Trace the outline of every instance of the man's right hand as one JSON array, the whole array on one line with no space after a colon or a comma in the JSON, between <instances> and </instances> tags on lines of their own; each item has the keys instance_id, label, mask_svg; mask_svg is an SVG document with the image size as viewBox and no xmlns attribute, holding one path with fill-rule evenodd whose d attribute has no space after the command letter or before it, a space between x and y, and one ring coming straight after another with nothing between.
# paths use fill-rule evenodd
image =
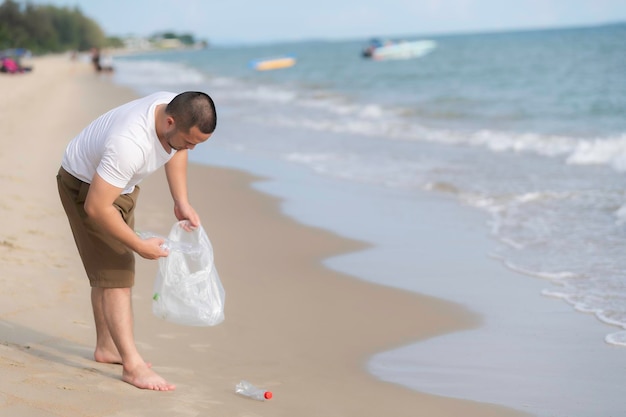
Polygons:
<instances>
[{"instance_id":1,"label":"man's right hand","mask_svg":"<svg viewBox=\"0 0 626 417\"><path fill-rule=\"evenodd\" d=\"M136 251L140 256L146 259L152 260L168 256L169 252L162 247L163 243L166 243L164 239L156 237L152 237L154 238L142 239L140 244Z\"/></svg>"}]
</instances>

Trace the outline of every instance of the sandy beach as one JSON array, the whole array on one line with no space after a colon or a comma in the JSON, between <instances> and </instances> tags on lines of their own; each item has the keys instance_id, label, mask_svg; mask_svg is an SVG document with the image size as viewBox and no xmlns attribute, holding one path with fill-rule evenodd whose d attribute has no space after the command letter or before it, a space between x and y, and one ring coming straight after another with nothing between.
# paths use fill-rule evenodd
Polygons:
<instances>
[{"instance_id":1,"label":"sandy beach","mask_svg":"<svg viewBox=\"0 0 626 417\"><path fill-rule=\"evenodd\" d=\"M92 359L95 334L89 301L89 287L56 192L55 178L66 143L100 113L134 98L133 92L112 84L106 76L97 76L87 63L71 61L63 55L35 59L33 73L0 77L0 113L4 145L0 150L0 182L5 196L0 204L0 364L0 415L5 416L223 416L431 416L502 417L525 415L499 406L427 395L377 380L365 370L365 362L377 352L449 332L478 326L481 319L458 305L437 299L368 283L324 267L320 261L328 257L365 248L365 244L297 223L280 213L278 200L250 188L252 183L264 180L236 170L191 165L189 175L190 200L200 215L214 247L216 264L226 292L225 322L215 327L193 328L168 323L151 315L151 291L158 263L137 258L137 283L134 289L135 332L139 350L161 375L178 386L176 391L164 393L139 390L121 381L121 367L97 363ZM162 170L143 183L137 211L137 228L166 235L176 219ZM244 378L275 393L273 399L264 403L235 395L235 384ZM218 121L218 129L212 140L221 140Z\"/></svg>"}]
</instances>

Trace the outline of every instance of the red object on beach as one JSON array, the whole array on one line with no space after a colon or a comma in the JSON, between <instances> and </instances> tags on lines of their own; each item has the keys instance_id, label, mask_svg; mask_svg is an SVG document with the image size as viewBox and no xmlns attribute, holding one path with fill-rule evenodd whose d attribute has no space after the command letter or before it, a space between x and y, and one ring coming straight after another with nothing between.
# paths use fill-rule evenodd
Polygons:
<instances>
[{"instance_id":1,"label":"red object on beach","mask_svg":"<svg viewBox=\"0 0 626 417\"><path fill-rule=\"evenodd\" d=\"M273 395L271 391L266 391L264 394L264 398L267 399L271 399Z\"/></svg>"}]
</instances>

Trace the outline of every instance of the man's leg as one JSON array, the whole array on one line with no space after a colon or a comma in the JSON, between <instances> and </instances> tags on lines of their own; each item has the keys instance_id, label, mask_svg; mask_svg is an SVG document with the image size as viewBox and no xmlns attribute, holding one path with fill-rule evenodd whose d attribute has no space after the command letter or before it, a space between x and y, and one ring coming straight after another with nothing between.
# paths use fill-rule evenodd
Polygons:
<instances>
[{"instance_id":1,"label":"man's leg","mask_svg":"<svg viewBox=\"0 0 626 417\"><path fill-rule=\"evenodd\" d=\"M122 360L117 348L114 343L108 328L103 311L103 288L91 287L91 299L96 330L97 340L94 355L94 359L98 362L116 364L122 364Z\"/></svg>"},{"instance_id":2,"label":"man's leg","mask_svg":"<svg viewBox=\"0 0 626 417\"><path fill-rule=\"evenodd\" d=\"M101 354L104 359L105 352L110 355L110 345L112 341L119 355L123 368L122 380L139 388L157 390L174 390L175 386L170 384L152 370L144 361L138 352L134 341L132 305L131 300L131 288L92 288L92 299L97 332L97 344L95 356ZM112 354L109 358L114 358ZM101 351L97 352L100 347Z\"/></svg>"}]
</instances>

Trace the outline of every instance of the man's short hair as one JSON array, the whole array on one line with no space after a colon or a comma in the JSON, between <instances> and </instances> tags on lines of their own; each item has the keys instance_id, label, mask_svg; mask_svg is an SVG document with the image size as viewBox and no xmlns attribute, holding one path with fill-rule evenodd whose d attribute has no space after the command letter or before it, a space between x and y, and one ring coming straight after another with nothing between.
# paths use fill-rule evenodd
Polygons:
<instances>
[{"instance_id":1,"label":"man's short hair","mask_svg":"<svg viewBox=\"0 0 626 417\"><path fill-rule=\"evenodd\" d=\"M202 133L209 134L213 133L216 127L216 121L217 117L214 103L210 96L202 92L189 91L178 94L167 106L165 112L174 119L177 128L184 132L188 132L193 126L197 126Z\"/></svg>"}]
</instances>

